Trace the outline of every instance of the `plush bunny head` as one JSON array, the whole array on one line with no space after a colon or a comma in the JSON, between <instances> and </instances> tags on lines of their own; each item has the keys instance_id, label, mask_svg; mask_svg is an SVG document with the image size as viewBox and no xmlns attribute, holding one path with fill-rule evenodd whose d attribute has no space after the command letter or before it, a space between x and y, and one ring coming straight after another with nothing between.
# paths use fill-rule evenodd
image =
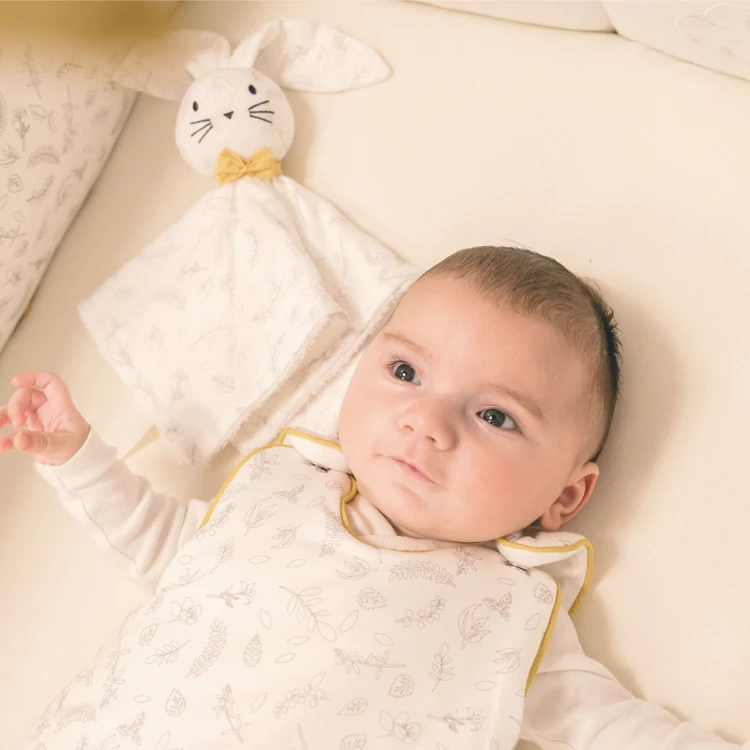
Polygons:
<instances>
[{"instance_id":1,"label":"plush bunny head","mask_svg":"<svg viewBox=\"0 0 750 750\"><path fill-rule=\"evenodd\" d=\"M219 154L225 148L231 149L245 160L265 146L280 161L287 152L294 137L294 122L291 108L281 88L321 92L336 92L369 85L389 77L389 69L376 52L365 45L323 24L285 19L280 19L269 23L244 41L232 52L230 43L223 37L208 31L179 30L148 40L134 47L113 74L113 79L120 84L162 98L180 102L175 129L176 142L184 159L200 174L213 175Z\"/></svg>"}]
</instances>

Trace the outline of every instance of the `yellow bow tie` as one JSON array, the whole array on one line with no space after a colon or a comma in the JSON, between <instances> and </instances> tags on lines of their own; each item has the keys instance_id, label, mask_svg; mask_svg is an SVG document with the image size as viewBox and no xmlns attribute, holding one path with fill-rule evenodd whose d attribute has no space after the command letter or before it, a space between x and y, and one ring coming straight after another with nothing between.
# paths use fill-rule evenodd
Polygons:
<instances>
[{"instance_id":1,"label":"yellow bow tie","mask_svg":"<svg viewBox=\"0 0 750 750\"><path fill-rule=\"evenodd\" d=\"M266 179L283 174L280 161L275 158L267 148L263 147L256 152L247 160L243 160L237 153L225 147L218 156L215 177L220 186L244 176L249 176L261 179Z\"/></svg>"}]
</instances>

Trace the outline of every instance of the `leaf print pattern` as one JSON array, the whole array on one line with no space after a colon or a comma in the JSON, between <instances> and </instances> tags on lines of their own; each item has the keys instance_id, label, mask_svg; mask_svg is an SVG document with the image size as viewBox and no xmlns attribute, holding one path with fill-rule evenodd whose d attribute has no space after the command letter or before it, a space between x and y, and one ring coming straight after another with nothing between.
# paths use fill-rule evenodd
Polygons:
<instances>
[{"instance_id":1,"label":"leaf print pattern","mask_svg":"<svg viewBox=\"0 0 750 750\"><path fill-rule=\"evenodd\" d=\"M214 514L206 525L196 533L194 538L200 541L207 537L214 537L218 530L222 528L229 519L231 513L235 510L236 505L233 501L222 507Z\"/></svg>"},{"instance_id":2,"label":"leaf print pattern","mask_svg":"<svg viewBox=\"0 0 750 750\"><path fill-rule=\"evenodd\" d=\"M499 658L493 660L493 662L499 665L499 668L494 671L498 674L502 674L511 673L520 667L520 654L523 649L517 649L507 648L501 651L497 651Z\"/></svg>"},{"instance_id":3,"label":"leaf print pattern","mask_svg":"<svg viewBox=\"0 0 750 750\"><path fill-rule=\"evenodd\" d=\"M221 694L215 696L219 702L214 708L217 713L217 719L225 719L230 726L222 732L222 735L231 734L235 734L241 743L244 741L240 732L248 726L248 722L243 724L239 713L233 713L235 701L233 697L231 685L227 682Z\"/></svg>"},{"instance_id":4,"label":"leaf print pattern","mask_svg":"<svg viewBox=\"0 0 750 750\"><path fill-rule=\"evenodd\" d=\"M229 608L234 608L234 603L242 599L246 600L242 604L248 604L252 603L256 594L255 587L255 583L249 583L245 581L240 581L240 592L233 593L234 584L232 584L220 594L207 594L207 598L215 598L222 599Z\"/></svg>"},{"instance_id":5,"label":"leaf print pattern","mask_svg":"<svg viewBox=\"0 0 750 750\"><path fill-rule=\"evenodd\" d=\"M401 742L405 745L410 745L415 743L421 732L421 725L415 722L410 722L408 713L402 712L395 716L383 710L380 715L380 725L388 732L383 737L393 737Z\"/></svg>"},{"instance_id":6,"label":"leaf print pattern","mask_svg":"<svg viewBox=\"0 0 750 750\"><path fill-rule=\"evenodd\" d=\"M459 734L459 728L469 725L470 731L478 731L481 727L484 718L480 709L479 711L467 706L466 709L466 716L460 717L460 711L454 711L441 717L430 715L427 717L435 720L445 722L453 733Z\"/></svg>"},{"instance_id":7,"label":"leaf print pattern","mask_svg":"<svg viewBox=\"0 0 750 750\"><path fill-rule=\"evenodd\" d=\"M357 596L357 601L359 605L366 609L372 609L381 608L386 606L386 600L376 589L369 587L361 590Z\"/></svg>"},{"instance_id":8,"label":"leaf print pattern","mask_svg":"<svg viewBox=\"0 0 750 750\"><path fill-rule=\"evenodd\" d=\"M85 723L97 720L95 707L88 704L83 704L66 709L62 717L58 720L55 731L58 732L73 723Z\"/></svg>"},{"instance_id":9,"label":"leaf print pattern","mask_svg":"<svg viewBox=\"0 0 750 750\"><path fill-rule=\"evenodd\" d=\"M454 679L455 675L451 666L452 660L448 655L449 649L448 644L444 642L441 646L438 652L434 654L435 659L432 666L432 671L428 674L435 682L432 691L436 689L441 682L448 681Z\"/></svg>"},{"instance_id":10,"label":"leaf print pattern","mask_svg":"<svg viewBox=\"0 0 750 750\"><path fill-rule=\"evenodd\" d=\"M246 525L245 536L253 529L263 525L263 523L273 516L275 505L265 506L264 503L268 501L268 498L257 501L246 513L245 518Z\"/></svg>"},{"instance_id":11,"label":"leaf print pattern","mask_svg":"<svg viewBox=\"0 0 750 750\"><path fill-rule=\"evenodd\" d=\"M226 643L227 634L225 625L222 621L216 618L212 627L208 642L204 650L194 661L186 676L192 676L197 677L204 673L216 662Z\"/></svg>"},{"instance_id":12,"label":"leaf print pattern","mask_svg":"<svg viewBox=\"0 0 750 750\"><path fill-rule=\"evenodd\" d=\"M497 613L506 620L510 620L510 616L509 609L512 603L512 597L511 593L506 593L499 601L489 597L482 600L483 602L488 608Z\"/></svg>"},{"instance_id":13,"label":"leaf print pattern","mask_svg":"<svg viewBox=\"0 0 750 750\"><path fill-rule=\"evenodd\" d=\"M352 716L361 714L367 709L368 705L367 699L363 697L353 698L344 708L337 712L340 715L347 715Z\"/></svg>"},{"instance_id":14,"label":"leaf print pattern","mask_svg":"<svg viewBox=\"0 0 750 750\"><path fill-rule=\"evenodd\" d=\"M277 528L277 533L271 538L281 540L276 544L271 547L277 549L282 549L289 546L295 542L297 529L299 529L300 525L295 526L285 526Z\"/></svg>"},{"instance_id":15,"label":"leaf print pattern","mask_svg":"<svg viewBox=\"0 0 750 750\"><path fill-rule=\"evenodd\" d=\"M158 622L147 627L140 633L138 641L141 646L145 646L149 644L153 638L159 626Z\"/></svg>"},{"instance_id":16,"label":"leaf print pattern","mask_svg":"<svg viewBox=\"0 0 750 750\"><path fill-rule=\"evenodd\" d=\"M413 678L408 675L399 675L394 681L391 686L388 694L392 697L406 697L414 693L415 685Z\"/></svg>"},{"instance_id":17,"label":"leaf print pattern","mask_svg":"<svg viewBox=\"0 0 750 750\"><path fill-rule=\"evenodd\" d=\"M182 693L178 689L173 689L167 699L165 706L165 712L172 717L176 717L182 714L186 707L186 701Z\"/></svg>"},{"instance_id":18,"label":"leaf print pattern","mask_svg":"<svg viewBox=\"0 0 750 750\"><path fill-rule=\"evenodd\" d=\"M289 490L276 491L272 493L274 497L289 500L287 501L291 503L296 504L298 497L304 490L304 484L293 487Z\"/></svg>"},{"instance_id":19,"label":"leaf print pattern","mask_svg":"<svg viewBox=\"0 0 750 750\"><path fill-rule=\"evenodd\" d=\"M338 515L328 508L323 508L326 515L326 529L324 538L319 556L323 556L329 554L333 554L340 544L344 533L344 529Z\"/></svg>"},{"instance_id":20,"label":"leaf print pattern","mask_svg":"<svg viewBox=\"0 0 750 750\"><path fill-rule=\"evenodd\" d=\"M365 746L367 738L365 734L351 734L343 738L339 746L339 750L362 750Z\"/></svg>"},{"instance_id":21,"label":"leaf print pattern","mask_svg":"<svg viewBox=\"0 0 750 750\"><path fill-rule=\"evenodd\" d=\"M409 561L397 564L391 569L390 580L403 580L415 578L421 578L454 587L456 587L453 577L445 568L427 560L409 560Z\"/></svg>"},{"instance_id":22,"label":"leaf print pattern","mask_svg":"<svg viewBox=\"0 0 750 750\"><path fill-rule=\"evenodd\" d=\"M316 708L320 701L330 701L330 699L319 686L325 677L325 673L321 672L313 677L307 685L302 690L296 689L288 693L284 700L278 702L274 708L273 713L276 718L279 718L290 710L298 706L307 703L308 707L312 709Z\"/></svg>"},{"instance_id":23,"label":"leaf print pattern","mask_svg":"<svg viewBox=\"0 0 750 750\"><path fill-rule=\"evenodd\" d=\"M477 608L482 605L476 604L470 606L463 611L459 618L458 626L463 639L461 648L464 649L467 644L480 642L490 631L481 629L489 618L485 617L475 618L474 613Z\"/></svg>"},{"instance_id":24,"label":"leaf print pattern","mask_svg":"<svg viewBox=\"0 0 750 750\"><path fill-rule=\"evenodd\" d=\"M249 477L251 481L255 480L264 475L272 476L271 467L275 467L279 465L279 456L265 451L261 451L253 457Z\"/></svg>"},{"instance_id":25,"label":"leaf print pattern","mask_svg":"<svg viewBox=\"0 0 750 750\"><path fill-rule=\"evenodd\" d=\"M280 588L292 595L287 606L287 613L291 615L296 612L298 622L305 623L309 632L317 631L324 639L333 642L338 638L335 629L329 624L325 622L320 618L330 615L330 610L313 610L315 606L322 603L323 599L319 595L323 589L319 587L313 587L297 593L281 585Z\"/></svg>"},{"instance_id":26,"label":"leaf print pattern","mask_svg":"<svg viewBox=\"0 0 750 750\"><path fill-rule=\"evenodd\" d=\"M165 663L169 664L175 661L179 655L180 649L186 645L189 641L189 640L182 644L180 644L174 640L160 648L157 648L154 653L146 658L145 663L161 665Z\"/></svg>"},{"instance_id":27,"label":"leaf print pattern","mask_svg":"<svg viewBox=\"0 0 750 750\"><path fill-rule=\"evenodd\" d=\"M250 668L257 666L260 661L262 654L262 646L259 635L256 634L249 642L243 654L243 660L246 666Z\"/></svg>"},{"instance_id":28,"label":"leaf print pattern","mask_svg":"<svg viewBox=\"0 0 750 750\"><path fill-rule=\"evenodd\" d=\"M124 724L117 727L118 732L125 737L129 737L135 744L140 745L141 743L140 730L144 724L145 716L145 712L141 712L130 724Z\"/></svg>"},{"instance_id":29,"label":"leaf print pattern","mask_svg":"<svg viewBox=\"0 0 750 750\"><path fill-rule=\"evenodd\" d=\"M535 587L534 591L534 595L536 599L542 603L546 604L550 604L554 601L555 597L547 586L543 583L538 583Z\"/></svg>"},{"instance_id":30,"label":"leaf print pattern","mask_svg":"<svg viewBox=\"0 0 750 750\"><path fill-rule=\"evenodd\" d=\"M355 556L353 562L348 560L344 560L344 563L348 570L343 572L337 569L337 572L340 577L350 580L359 580L365 577L367 574L376 571L370 565L369 563Z\"/></svg>"},{"instance_id":31,"label":"leaf print pattern","mask_svg":"<svg viewBox=\"0 0 750 750\"><path fill-rule=\"evenodd\" d=\"M472 547L457 547L454 551L454 553L458 558L456 575L463 575L472 570L477 571L476 562L481 559L480 555L476 549Z\"/></svg>"},{"instance_id":32,"label":"leaf print pattern","mask_svg":"<svg viewBox=\"0 0 750 750\"><path fill-rule=\"evenodd\" d=\"M379 679L384 668L390 668L405 667L406 664L388 663L389 653L387 650L382 657L371 652L366 658L355 652L348 653L339 649L334 649L334 653L338 660L337 665L345 665L347 674L352 671L359 675L362 674L360 667L373 667L376 669L375 673L375 679Z\"/></svg>"},{"instance_id":33,"label":"leaf print pattern","mask_svg":"<svg viewBox=\"0 0 750 750\"><path fill-rule=\"evenodd\" d=\"M411 608L407 610L404 617L396 620L396 622L402 623L404 627L409 627L412 623L416 623L417 627L421 629L425 628L426 624L430 624L440 617L440 612L444 610L445 606L445 600L439 596L435 596L425 608L418 610L416 616Z\"/></svg>"}]
</instances>

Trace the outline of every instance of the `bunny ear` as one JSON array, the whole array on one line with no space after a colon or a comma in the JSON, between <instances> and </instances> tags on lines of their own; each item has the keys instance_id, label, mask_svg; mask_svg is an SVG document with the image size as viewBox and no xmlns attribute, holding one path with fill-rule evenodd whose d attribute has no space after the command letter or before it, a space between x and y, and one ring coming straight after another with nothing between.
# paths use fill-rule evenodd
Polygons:
<instances>
[{"instance_id":1,"label":"bunny ear","mask_svg":"<svg viewBox=\"0 0 750 750\"><path fill-rule=\"evenodd\" d=\"M251 67L266 75L284 88L316 92L338 92L370 85L385 79L390 75L390 70L378 53L366 45L322 23L287 19L278 19L267 24L240 44L231 55L230 65L234 67Z\"/></svg>"},{"instance_id":2,"label":"bunny ear","mask_svg":"<svg viewBox=\"0 0 750 750\"><path fill-rule=\"evenodd\" d=\"M224 37L208 31L183 29L170 32L144 41L134 46L112 74L113 80L122 85L164 99L179 101L193 80L204 73L228 64L232 46Z\"/></svg>"}]
</instances>

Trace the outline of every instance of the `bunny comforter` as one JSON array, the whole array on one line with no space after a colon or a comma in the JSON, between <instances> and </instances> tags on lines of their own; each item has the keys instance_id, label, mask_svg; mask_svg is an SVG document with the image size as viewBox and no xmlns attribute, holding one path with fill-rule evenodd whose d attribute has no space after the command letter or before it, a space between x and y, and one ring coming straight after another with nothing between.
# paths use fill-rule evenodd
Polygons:
<instances>
[{"instance_id":1,"label":"bunny comforter","mask_svg":"<svg viewBox=\"0 0 750 750\"><path fill-rule=\"evenodd\" d=\"M167 441L178 462L203 466L232 439L243 452L274 437L285 426L292 423L335 440L338 414L346 380L365 344L419 273L339 213L330 203L282 174L281 162L295 136L292 110L279 85L300 90L334 92L372 84L389 76L388 67L372 49L322 24L284 19L269 23L231 52L229 41L208 31L182 30L139 44L113 74L118 83L163 98L180 101L175 132L177 145L184 158L198 173L215 176L220 186L209 192L80 305L81 318L106 359L135 394L133 403L115 424L108 437L124 454L153 423Z\"/></svg>"}]
</instances>

